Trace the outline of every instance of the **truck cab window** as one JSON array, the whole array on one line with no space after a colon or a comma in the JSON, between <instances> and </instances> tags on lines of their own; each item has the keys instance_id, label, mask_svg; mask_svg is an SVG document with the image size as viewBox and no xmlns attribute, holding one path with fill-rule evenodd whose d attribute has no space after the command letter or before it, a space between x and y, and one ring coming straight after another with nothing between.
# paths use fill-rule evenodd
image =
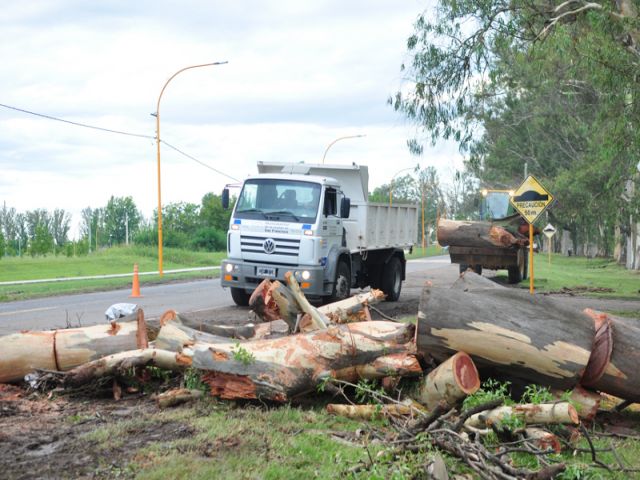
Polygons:
<instances>
[{"instance_id":1,"label":"truck cab window","mask_svg":"<svg viewBox=\"0 0 640 480\"><path fill-rule=\"evenodd\" d=\"M332 188L327 188L325 192L324 207L324 216L333 216L337 215L337 191Z\"/></svg>"}]
</instances>

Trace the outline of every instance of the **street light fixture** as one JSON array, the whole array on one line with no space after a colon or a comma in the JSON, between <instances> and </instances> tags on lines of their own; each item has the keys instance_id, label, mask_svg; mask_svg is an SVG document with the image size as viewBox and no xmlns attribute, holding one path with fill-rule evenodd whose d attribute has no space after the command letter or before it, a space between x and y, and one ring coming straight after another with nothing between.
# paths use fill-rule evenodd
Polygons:
<instances>
[{"instance_id":1,"label":"street light fixture","mask_svg":"<svg viewBox=\"0 0 640 480\"><path fill-rule=\"evenodd\" d=\"M154 115L156 119L157 161L158 200L158 267L159 275L163 277L163 237L162 233L161 184L161 150L160 145L161 141L160 136L160 102L163 94L167 86L171 81L175 77L182 72L191 69L209 66L223 65L229 62L224 61L190 66L180 69L169 78L163 86L158 98L156 111Z\"/></svg>"},{"instance_id":2,"label":"street light fixture","mask_svg":"<svg viewBox=\"0 0 640 480\"><path fill-rule=\"evenodd\" d=\"M392 201L393 181L394 179L398 174L408 170L413 170L416 168L414 167L409 167L402 169L397 172L393 175L390 183L389 194L389 206L392 206Z\"/></svg>"},{"instance_id":3,"label":"street light fixture","mask_svg":"<svg viewBox=\"0 0 640 480\"><path fill-rule=\"evenodd\" d=\"M344 136L336 139L329 144L326 149L323 156L322 163L323 165L325 162L325 158L328 151L335 143L341 140L348 139L365 137L367 135L361 134L358 135Z\"/></svg>"}]
</instances>

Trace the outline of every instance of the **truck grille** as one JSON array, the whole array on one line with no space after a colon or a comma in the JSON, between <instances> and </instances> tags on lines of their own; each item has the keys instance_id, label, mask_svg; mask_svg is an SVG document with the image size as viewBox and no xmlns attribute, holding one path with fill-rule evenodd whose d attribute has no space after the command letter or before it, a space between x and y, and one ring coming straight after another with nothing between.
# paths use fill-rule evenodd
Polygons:
<instances>
[{"instance_id":1,"label":"truck grille","mask_svg":"<svg viewBox=\"0 0 640 480\"><path fill-rule=\"evenodd\" d=\"M265 240L272 239L275 244L275 248L271 254L275 255L294 256L298 256L300 245L300 239L290 239L276 238L264 236L253 236L243 235L240 237L241 243L241 251L244 253L253 253L264 254L266 253L263 247Z\"/></svg>"}]
</instances>

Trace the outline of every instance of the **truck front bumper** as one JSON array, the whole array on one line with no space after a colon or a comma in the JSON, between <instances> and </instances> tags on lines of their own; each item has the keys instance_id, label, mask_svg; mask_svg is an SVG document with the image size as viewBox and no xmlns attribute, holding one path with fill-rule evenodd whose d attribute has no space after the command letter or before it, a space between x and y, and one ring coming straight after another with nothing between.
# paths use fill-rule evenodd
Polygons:
<instances>
[{"instance_id":1,"label":"truck front bumper","mask_svg":"<svg viewBox=\"0 0 640 480\"><path fill-rule=\"evenodd\" d=\"M284 276L286 272L291 270L306 296L315 297L327 296L332 292L325 291L332 286L324 283L324 266L281 266L257 263L247 263L241 260L226 259L221 262L221 285L225 287L240 288L250 293L266 278L273 280L278 280L286 284ZM272 269L273 275L262 273L268 269Z\"/></svg>"}]
</instances>

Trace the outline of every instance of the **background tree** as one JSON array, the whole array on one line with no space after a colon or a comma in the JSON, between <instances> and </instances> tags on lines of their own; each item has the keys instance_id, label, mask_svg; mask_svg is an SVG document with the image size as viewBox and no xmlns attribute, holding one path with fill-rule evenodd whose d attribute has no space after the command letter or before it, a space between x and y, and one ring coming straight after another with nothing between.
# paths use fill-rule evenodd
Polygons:
<instances>
[{"instance_id":1,"label":"background tree","mask_svg":"<svg viewBox=\"0 0 640 480\"><path fill-rule=\"evenodd\" d=\"M558 202L549 213L555 223L571 231L575 245L597 245L600 254L611 252L614 231L629 230L637 221L636 195L629 201L624 199L625 184L639 182L635 167L640 151L637 127L640 122L639 85L637 81L639 24L636 5L632 1L624 0L615 3L571 1L545 6L525 1L440 0L435 10L419 16L408 44L412 61L401 67L412 84L389 99L394 108L419 124L431 143L440 138L454 139L468 156L467 171L473 174L483 187L513 188L520 183L526 165L556 196ZM408 142L413 152L420 153L425 138L415 138Z\"/></svg>"},{"instance_id":2,"label":"background tree","mask_svg":"<svg viewBox=\"0 0 640 480\"><path fill-rule=\"evenodd\" d=\"M113 244L120 244L125 243L126 239L127 227L129 234L129 238L132 238L139 226L141 215L137 209L132 197L117 197L111 196L105 208L104 208L102 217L104 225L103 229L105 242Z\"/></svg>"},{"instance_id":3,"label":"background tree","mask_svg":"<svg viewBox=\"0 0 640 480\"><path fill-rule=\"evenodd\" d=\"M68 233L70 229L71 215L63 209L55 209L50 217L50 229L54 242L57 247L63 248L68 240Z\"/></svg>"}]
</instances>

